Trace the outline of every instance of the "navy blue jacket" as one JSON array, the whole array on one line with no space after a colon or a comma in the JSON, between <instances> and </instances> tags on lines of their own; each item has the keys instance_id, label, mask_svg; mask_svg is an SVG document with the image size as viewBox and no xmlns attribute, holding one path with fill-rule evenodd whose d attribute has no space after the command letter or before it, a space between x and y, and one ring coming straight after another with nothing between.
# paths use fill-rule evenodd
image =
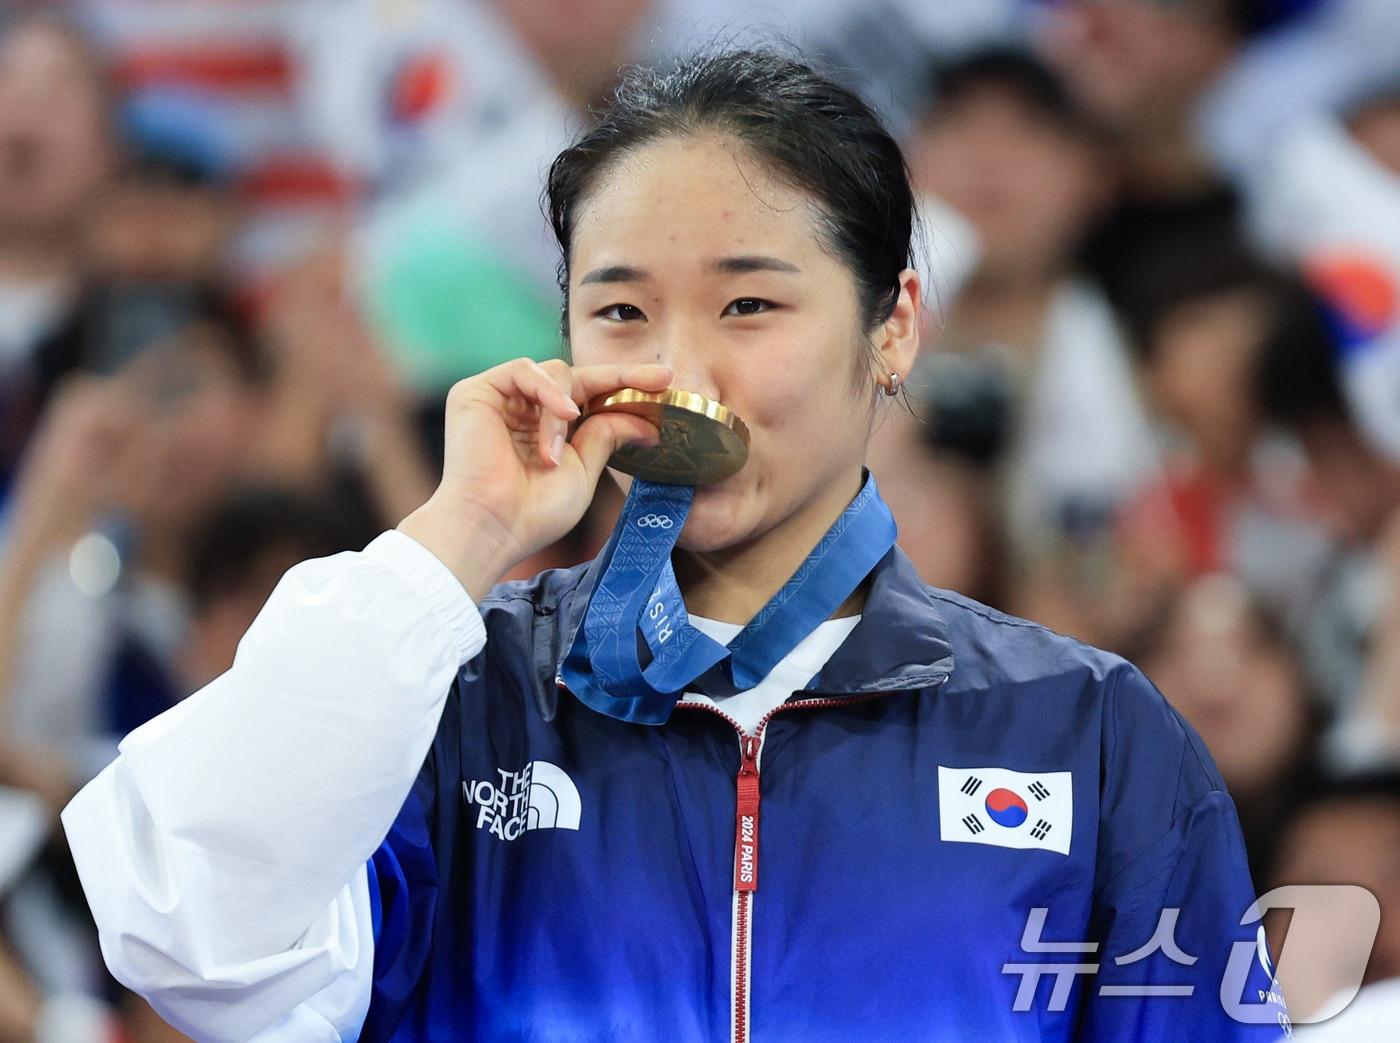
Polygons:
<instances>
[{"instance_id":1,"label":"navy blue jacket","mask_svg":"<svg viewBox=\"0 0 1400 1043\"><path fill-rule=\"evenodd\" d=\"M1242 922L1254 897L1234 807L1202 741L1141 674L1124 660L925 584L897 547L874 570L860 623L817 676L748 737L715 709L681 704L662 727L628 723L594 712L556 683L557 670L596 579L598 561L498 587L480 605L489 636L484 650L460 670L435 741L410 797L369 867L376 939L373 998L361 1040L631 1041L752 1039L766 1041L1262 1041L1280 1038L1280 1018L1257 922ZM1244 1024L1225 1010L1239 1000L1259 1023ZM1141 996L1146 984L1191 993ZM1037 984L1026 965L1049 964Z\"/></svg>"}]
</instances>

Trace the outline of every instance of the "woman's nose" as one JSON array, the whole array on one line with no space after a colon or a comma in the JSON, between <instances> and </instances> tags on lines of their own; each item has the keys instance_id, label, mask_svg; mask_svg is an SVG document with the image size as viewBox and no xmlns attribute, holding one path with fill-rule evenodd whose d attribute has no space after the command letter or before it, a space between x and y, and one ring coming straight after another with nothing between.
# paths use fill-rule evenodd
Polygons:
<instances>
[{"instance_id":1,"label":"woman's nose","mask_svg":"<svg viewBox=\"0 0 1400 1043\"><path fill-rule=\"evenodd\" d=\"M657 361L671 368L674 376L670 385L674 388L694 392L716 400L722 400L719 383L708 360L703 357L703 351L699 346L687 343L663 345L658 351Z\"/></svg>"}]
</instances>

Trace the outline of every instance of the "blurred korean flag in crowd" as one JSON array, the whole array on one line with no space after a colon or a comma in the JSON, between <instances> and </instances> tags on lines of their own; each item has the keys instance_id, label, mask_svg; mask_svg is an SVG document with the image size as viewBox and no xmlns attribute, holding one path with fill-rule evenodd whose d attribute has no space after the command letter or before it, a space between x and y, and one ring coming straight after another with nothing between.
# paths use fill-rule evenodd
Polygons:
<instances>
[{"instance_id":1,"label":"blurred korean flag in crowd","mask_svg":"<svg viewBox=\"0 0 1400 1043\"><path fill-rule=\"evenodd\" d=\"M1305 121L1283 138L1273 158L1271 172L1256 202L1255 225L1271 254L1298 267L1321 299L1336 340L1343 387L1356 420L1371 443L1394 459L1400 459L1400 173L1363 145L1340 121L1327 118ZM1400 94L1390 103L1400 109Z\"/></svg>"}]
</instances>

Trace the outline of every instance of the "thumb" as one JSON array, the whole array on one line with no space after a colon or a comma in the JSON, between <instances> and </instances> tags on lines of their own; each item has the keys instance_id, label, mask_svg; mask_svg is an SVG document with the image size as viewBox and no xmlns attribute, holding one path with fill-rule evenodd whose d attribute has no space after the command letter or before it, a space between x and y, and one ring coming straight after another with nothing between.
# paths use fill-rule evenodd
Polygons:
<instances>
[{"instance_id":1,"label":"thumb","mask_svg":"<svg viewBox=\"0 0 1400 1043\"><path fill-rule=\"evenodd\" d=\"M661 435L656 426L643 418L623 413L600 413L586 418L575 431L570 443L579 455L589 479L590 486L596 485L608 460L617 449L629 444L656 445Z\"/></svg>"}]
</instances>

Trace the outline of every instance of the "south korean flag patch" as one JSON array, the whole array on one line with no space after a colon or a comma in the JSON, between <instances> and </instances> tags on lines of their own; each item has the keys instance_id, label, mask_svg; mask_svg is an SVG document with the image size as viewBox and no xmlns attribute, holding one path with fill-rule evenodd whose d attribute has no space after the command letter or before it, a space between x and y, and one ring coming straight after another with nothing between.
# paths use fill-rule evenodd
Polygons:
<instances>
[{"instance_id":1,"label":"south korean flag patch","mask_svg":"<svg viewBox=\"0 0 1400 1043\"><path fill-rule=\"evenodd\" d=\"M973 843L1012 848L1047 850L1069 855L1073 822L1071 772L1024 773L1002 768L952 768L939 765L940 838L944 841Z\"/></svg>"}]
</instances>

